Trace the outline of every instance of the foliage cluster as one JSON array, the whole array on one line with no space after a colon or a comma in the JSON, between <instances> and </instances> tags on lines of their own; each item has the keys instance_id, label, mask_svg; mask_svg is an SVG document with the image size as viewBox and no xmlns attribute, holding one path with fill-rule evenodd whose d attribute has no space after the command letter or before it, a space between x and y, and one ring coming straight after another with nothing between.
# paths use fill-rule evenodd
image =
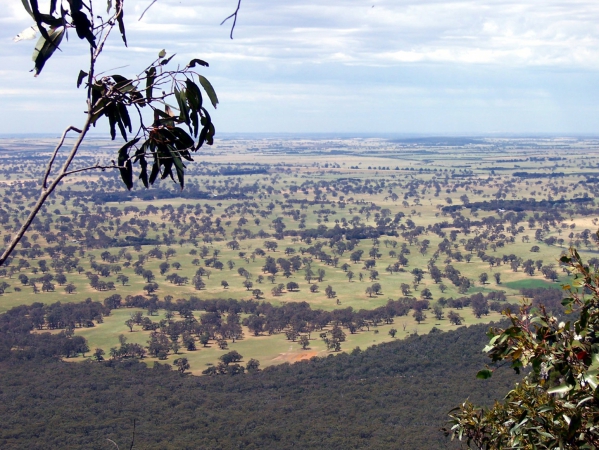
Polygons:
<instances>
[{"instance_id":1,"label":"foliage cluster","mask_svg":"<svg viewBox=\"0 0 599 450\"><path fill-rule=\"evenodd\" d=\"M597 338L599 327L599 273L584 263L577 251L572 249L569 256L562 257L562 261L574 273L574 282L564 286L571 296L562 300L562 305L570 312L577 311L576 320L561 321L542 305L537 309L525 303L518 313L507 313L511 326L492 329L489 333L490 340L485 349L494 363L507 362L518 373L526 369L527 374L523 381L510 391L503 402L496 402L491 409L476 409L469 400L455 409L451 417L453 425L448 433L478 448L558 448L562 449L595 448L599 445L599 430L596 425L599 418L599 348ZM477 376L484 379L491 377L492 369L483 369Z\"/></svg>"}]
</instances>

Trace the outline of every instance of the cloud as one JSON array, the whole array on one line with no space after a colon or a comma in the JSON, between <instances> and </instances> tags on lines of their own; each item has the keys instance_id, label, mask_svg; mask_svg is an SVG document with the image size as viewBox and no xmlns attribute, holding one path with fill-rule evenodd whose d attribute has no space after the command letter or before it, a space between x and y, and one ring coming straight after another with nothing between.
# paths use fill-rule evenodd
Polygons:
<instances>
[{"instance_id":1,"label":"cloud","mask_svg":"<svg viewBox=\"0 0 599 450\"><path fill-rule=\"evenodd\" d=\"M131 75L138 72L164 47L170 54L178 53L173 61L182 65L195 56L211 63L203 72L212 80L222 100L215 117L229 131L272 127L272 131L310 131L312 126L325 130L351 130L362 124L362 128L411 131L407 128L430 129L494 130L502 128L529 126L530 131L564 129L589 131L599 124L599 94L594 86L599 64L599 3L583 0L332 0L243 1L233 41L228 38L231 21L220 27L219 23L234 10L237 0L158 0L140 21L136 21L151 0L128 0L126 14L129 48L125 49L115 32L108 44L99 69ZM30 77L32 41L15 42L9 41L32 21L15 0L0 0L6 15L0 18L0 57L4 62L0 77L0 101L18 110L19 95L38 98L40 103L51 103L63 95L62 115L53 118L41 113L36 120L46 128L61 127L80 119L81 103L73 84L79 70L86 67L86 51L73 32L37 80ZM6 107L0 114L0 132L23 126ZM358 121L359 113L351 110L352 106L368 111L367 118ZM296 117L299 110L311 117ZM36 116L28 103L29 114ZM252 118L252 110L261 112Z\"/></svg>"}]
</instances>

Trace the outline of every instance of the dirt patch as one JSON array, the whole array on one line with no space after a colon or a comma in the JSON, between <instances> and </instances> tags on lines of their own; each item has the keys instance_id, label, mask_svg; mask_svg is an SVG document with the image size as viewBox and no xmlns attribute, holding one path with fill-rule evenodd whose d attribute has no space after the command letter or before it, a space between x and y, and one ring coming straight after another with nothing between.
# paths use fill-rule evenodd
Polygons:
<instances>
[{"instance_id":1,"label":"dirt patch","mask_svg":"<svg viewBox=\"0 0 599 450\"><path fill-rule=\"evenodd\" d=\"M319 356L321 352L317 351L304 351L300 352L295 352L281 353L271 361L276 361L281 363L286 362L292 363L300 361L309 359L315 356Z\"/></svg>"}]
</instances>

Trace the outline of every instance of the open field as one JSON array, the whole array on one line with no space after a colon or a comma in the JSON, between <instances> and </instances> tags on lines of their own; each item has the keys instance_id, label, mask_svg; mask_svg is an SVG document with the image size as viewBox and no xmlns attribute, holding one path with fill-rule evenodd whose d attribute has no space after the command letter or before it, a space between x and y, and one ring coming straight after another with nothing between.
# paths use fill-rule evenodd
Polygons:
<instances>
[{"instance_id":1,"label":"open field","mask_svg":"<svg viewBox=\"0 0 599 450\"><path fill-rule=\"evenodd\" d=\"M178 354L170 353L165 361L152 357L147 357L143 360L150 366L156 361L172 364L175 359L184 357L189 360L192 373L198 375L208 366L217 364L219 357L229 351L236 350L244 357L243 363L253 358L259 360L261 367L284 363L291 363L316 356L325 356L329 353L323 340L319 338L319 332L312 332L308 349L302 349L299 342L286 339L284 334L254 336L247 327L243 327L243 338L229 343L227 351L220 349L214 342L205 347L200 346L194 351L180 350ZM442 331L447 331L458 328L446 319L438 320L431 316L418 325L409 317L400 317L390 324L381 324L368 330L365 329L354 334L347 333L346 339L342 344L342 350L349 351L357 347L363 349L382 343L404 338L412 334L426 334L434 327ZM117 310L104 319L104 323L100 324L95 327L78 330L77 334L86 338L91 349L102 348L108 355L110 348L118 345L118 335L124 335L128 342L145 345L150 336L150 331L144 331L139 327L134 327L132 333L124 323L131 314L141 310L133 308ZM464 317L463 326L487 322L500 319L501 315L495 312L477 319L470 310L466 309L459 312ZM89 355L71 359L71 361L79 361L93 357ZM394 338L389 335L389 329L397 329L397 334Z\"/></svg>"}]
</instances>

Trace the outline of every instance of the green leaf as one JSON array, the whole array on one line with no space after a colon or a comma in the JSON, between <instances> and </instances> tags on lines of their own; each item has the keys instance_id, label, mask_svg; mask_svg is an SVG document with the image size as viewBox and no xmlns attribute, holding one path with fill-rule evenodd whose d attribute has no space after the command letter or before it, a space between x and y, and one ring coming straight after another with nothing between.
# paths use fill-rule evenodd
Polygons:
<instances>
[{"instance_id":1,"label":"green leaf","mask_svg":"<svg viewBox=\"0 0 599 450\"><path fill-rule=\"evenodd\" d=\"M147 169L147 162L144 158L140 158L139 163L140 161L140 167L141 169L139 177L146 188L149 188L148 178Z\"/></svg>"},{"instance_id":2,"label":"green leaf","mask_svg":"<svg viewBox=\"0 0 599 450\"><path fill-rule=\"evenodd\" d=\"M41 36L37 43L32 56L34 63L34 75L37 77L41 72L45 64L59 46L65 33L65 29L62 27L55 29L51 29L49 34L45 34L50 37L48 41L44 36Z\"/></svg>"},{"instance_id":3,"label":"green leaf","mask_svg":"<svg viewBox=\"0 0 599 450\"><path fill-rule=\"evenodd\" d=\"M95 37L92 29L92 25L86 14L81 11L71 11L71 17L76 29L77 34L80 39L86 39L92 47L96 48Z\"/></svg>"},{"instance_id":4,"label":"green leaf","mask_svg":"<svg viewBox=\"0 0 599 450\"><path fill-rule=\"evenodd\" d=\"M164 58L166 55L166 51L167 50L163 49L159 52L158 57L160 58Z\"/></svg>"},{"instance_id":5,"label":"green leaf","mask_svg":"<svg viewBox=\"0 0 599 450\"><path fill-rule=\"evenodd\" d=\"M570 391L573 387L573 386L567 384L563 384L556 387L552 388L548 390L548 394L564 394Z\"/></svg>"},{"instance_id":6,"label":"green leaf","mask_svg":"<svg viewBox=\"0 0 599 450\"><path fill-rule=\"evenodd\" d=\"M117 116L117 122L121 135L125 141L129 138L127 138L126 129L128 129L131 133L132 126L128 112L126 106L119 102L116 106L116 110L118 111Z\"/></svg>"},{"instance_id":7,"label":"green leaf","mask_svg":"<svg viewBox=\"0 0 599 450\"><path fill-rule=\"evenodd\" d=\"M591 386L593 390L597 389L597 387L599 384L597 377L599 373L598 371L590 371L583 375L584 380L587 383Z\"/></svg>"},{"instance_id":8,"label":"green leaf","mask_svg":"<svg viewBox=\"0 0 599 450\"><path fill-rule=\"evenodd\" d=\"M123 5L123 0L116 0L116 8L119 12L116 18L118 23L120 33L125 46L127 46L127 43L124 22L123 18L124 14Z\"/></svg>"},{"instance_id":9,"label":"green leaf","mask_svg":"<svg viewBox=\"0 0 599 450\"><path fill-rule=\"evenodd\" d=\"M88 76L88 73L82 70L80 70L77 80L77 88L79 88L84 78Z\"/></svg>"},{"instance_id":10,"label":"green leaf","mask_svg":"<svg viewBox=\"0 0 599 450\"><path fill-rule=\"evenodd\" d=\"M125 167L123 168L119 168L120 173L122 179L126 186L128 190L131 190L133 186L133 172L131 160L127 160L125 163Z\"/></svg>"},{"instance_id":11,"label":"green leaf","mask_svg":"<svg viewBox=\"0 0 599 450\"><path fill-rule=\"evenodd\" d=\"M476 378L481 379L488 379L492 377L492 371L488 369L484 369L482 370L481 370L477 373Z\"/></svg>"},{"instance_id":12,"label":"green leaf","mask_svg":"<svg viewBox=\"0 0 599 450\"><path fill-rule=\"evenodd\" d=\"M186 96L190 105L192 109L198 111L202 108L203 104L203 100L202 96L201 91L197 85L192 81L186 78Z\"/></svg>"},{"instance_id":13,"label":"green leaf","mask_svg":"<svg viewBox=\"0 0 599 450\"><path fill-rule=\"evenodd\" d=\"M24 8L26 11L31 17L35 19L34 15L29 4L28 0L22 0L22 5L23 3Z\"/></svg>"},{"instance_id":14,"label":"green leaf","mask_svg":"<svg viewBox=\"0 0 599 450\"><path fill-rule=\"evenodd\" d=\"M37 0L30 0L31 9L27 8L28 12L30 11L32 16L34 19L42 37L47 41L50 41L52 46L52 40L47 30L43 26L43 19L40 13Z\"/></svg>"},{"instance_id":15,"label":"green leaf","mask_svg":"<svg viewBox=\"0 0 599 450\"><path fill-rule=\"evenodd\" d=\"M198 59L192 59L188 65L189 68L195 67L196 64L207 67L209 67L209 64L206 62L202 60Z\"/></svg>"},{"instance_id":16,"label":"green leaf","mask_svg":"<svg viewBox=\"0 0 599 450\"><path fill-rule=\"evenodd\" d=\"M152 167L151 173L149 179L149 183L153 185L159 173L159 164L158 159L156 159Z\"/></svg>"},{"instance_id":17,"label":"green leaf","mask_svg":"<svg viewBox=\"0 0 599 450\"><path fill-rule=\"evenodd\" d=\"M176 139L176 148L179 150L188 149L193 147L194 143L193 139L182 129L178 127L176 127L170 130L173 135Z\"/></svg>"},{"instance_id":18,"label":"green leaf","mask_svg":"<svg viewBox=\"0 0 599 450\"><path fill-rule=\"evenodd\" d=\"M200 83L206 92L214 108L216 109L219 102L216 94L213 87L212 86L208 80L204 77L200 75L198 75L198 76Z\"/></svg>"},{"instance_id":19,"label":"green leaf","mask_svg":"<svg viewBox=\"0 0 599 450\"><path fill-rule=\"evenodd\" d=\"M188 125L190 124L189 113L188 115L189 109L185 101L185 92L180 91L176 86L174 90L175 97L178 103L180 113L179 118L180 121L185 123Z\"/></svg>"},{"instance_id":20,"label":"green leaf","mask_svg":"<svg viewBox=\"0 0 599 450\"><path fill-rule=\"evenodd\" d=\"M173 54L173 55L166 59L162 60L160 64L163 65L163 66L168 64L176 54Z\"/></svg>"},{"instance_id":21,"label":"green leaf","mask_svg":"<svg viewBox=\"0 0 599 450\"><path fill-rule=\"evenodd\" d=\"M133 172L132 165L131 161L129 157L129 149L137 143L141 138L135 138L127 143L119 149L118 156L118 164L121 177L127 188L131 190L133 186Z\"/></svg>"},{"instance_id":22,"label":"green leaf","mask_svg":"<svg viewBox=\"0 0 599 450\"><path fill-rule=\"evenodd\" d=\"M146 79L146 98L149 102L150 101L153 95L153 85L155 81L156 75L156 69L155 67L151 67L146 73L147 78Z\"/></svg>"},{"instance_id":23,"label":"green leaf","mask_svg":"<svg viewBox=\"0 0 599 450\"><path fill-rule=\"evenodd\" d=\"M206 143L209 145L213 145L214 142L215 128L212 122L208 125L208 132L206 138Z\"/></svg>"}]
</instances>

